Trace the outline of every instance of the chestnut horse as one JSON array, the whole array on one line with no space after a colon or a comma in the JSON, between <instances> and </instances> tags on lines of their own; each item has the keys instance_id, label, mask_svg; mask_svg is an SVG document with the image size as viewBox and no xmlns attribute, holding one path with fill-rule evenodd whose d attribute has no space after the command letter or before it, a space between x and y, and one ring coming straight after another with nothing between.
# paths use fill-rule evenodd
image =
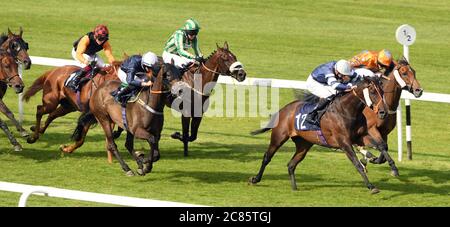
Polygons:
<instances>
[{"instance_id":1,"label":"chestnut horse","mask_svg":"<svg viewBox=\"0 0 450 227\"><path fill-rule=\"evenodd\" d=\"M27 52L28 48L28 43L23 40L22 35L23 31L21 27L19 35L12 33L8 28L8 34L4 34L0 35L0 50L4 50L12 56L18 64L22 64L26 70L30 69L31 63L30 57ZM0 111L4 114L11 120L22 137L28 137L29 135L28 133L22 126L15 118L14 115L1 99L5 95L8 85L0 80Z\"/></svg>"},{"instance_id":2,"label":"chestnut horse","mask_svg":"<svg viewBox=\"0 0 450 227\"><path fill-rule=\"evenodd\" d=\"M298 163L302 161L311 147L315 144L328 147L342 149L361 175L366 185L372 193L378 193L379 191L374 185L370 183L362 165L357 158L352 146L352 144L369 145L377 147L386 157L389 161L390 157L387 153L387 146L379 133L372 133L369 138L365 116L364 118L363 111L368 105L380 119L385 117L387 109L382 92L380 83L378 78L363 78L351 92L342 93L337 96L328 107L321 119L320 124L322 134L320 137L316 131L297 131L294 126L295 116L296 111L305 104L303 101L297 100L283 107L272 119L270 124L275 126L272 128L268 127L252 132L253 136L267 131L272 130L270 145L264 156L261 167L257 175L249 179L249 183L254 184L260 182L265 168L269 163L277 150L290 138L296 143L296 152L288 164L288 172L290 177L292 189L297 190L295 175L295 170ZM370 105L371 101L375 105Z\"/></svg>"},{"instance_id":3,"label":"chestnut horse","mask_svg":"<svg viewBox=\"0 0 450 227\"><path fill-rule=\"evenodd\" d=\"M410 65L406 59L402 57L398 62L392 71L385 77L383 77L382 88L385 95L385 99L388 109L388 116L384 119L379 119L368 107L363 112L367 120L367 126L369 131L376 130L380 132L383 139L387 144L388 134L396 127L396 116L402 90L405 90L411 93L417 98L421 96L423 92L419 82L416 78L415 71ZM364 154L370 161L372 163L380 164L385 162L386 160L382 154L377 158L373 156L370 152L364 150L360 147L360 152Z\"/></svg>"},{"instance_id":4,"label":"chestnut horse","mask_svg":"<svg viewBox=\"0 0 450 227\"><path fill-rule=\"evenodd\" d=\"M102 76L105 72L101 72L84 84L79 93L75 92L69 88L65 87L64 83L71 74L80 69L80 67L70 65L58 67L46 72L34 81L33 85L29 88L27 90L23 96L23 100L27 101L40 90L43 90L42 99L42 105L38 105L36 109L36 124L30 128L34 131L33 135L27 139L27 143L35 143L39 138L40 134L43 134L51 122L55 119L75 111L87 112L89 108L88 104L93 92L105 81L118 79L116 68L119 67L120 63L114 63L109 72ZM41 128L41 120L43 115L49 114L44 126ZM65 152L71 152L71 150L61 149Z\"/></svg>"},{"instance_id":5,"label":"chestnut horse","mask_svg":"<svg viewBox=\"0 0 450 227\"><path fill-rule=\"evenodd\" d=\"M113 91L117 90L121 83L120 81L109 81L101 85L94 93L89 103L90 111L80 116L77 128L74 132L73 137L76 140L75 149L83 144L86 134L92 124L99 122L104 131L106 139L106 149L108 153L108 158L111 163L111 152L117 158L122 168L129 177L135 174L133 172L121 157L116 146L113 135L113 130L116 123L119 127L127 129L126 148L136 161L138 165L138 175L144 175L150 172L155 161L159 158L159 154L155 154L158 148L158 144L163 125L163 113L164 103L161 95L171 93L176 95L182 85L180 72L173 64L162 64L161 68L151 88L152 89L143 89L139 95L137 102L129 103L124 110L119 103L115 102L113 97L109 94ZM134 153L134 137L148 141L151 148L148 159L144 159L143 155Z\"/></svg>"},{"instance_id":6,"label":"chestnut horse","mask_svg":"<svg viewBox=\"0 0 450 227\"><path fill-rule=\"evenodd\" d=\"M20 93L23 91L24 85L18 73L18 65L15 59L6 51L0 50L0 82L6 86L13 87L16 93ZM5 122L0 119L0 127L6 134L10 142L13 146L15 151L21 151L22 149L21 145L17 141L10 131ZM6 107L2 100L4 93L0 93L0 106Z\"/></svg>"}]
</instances>

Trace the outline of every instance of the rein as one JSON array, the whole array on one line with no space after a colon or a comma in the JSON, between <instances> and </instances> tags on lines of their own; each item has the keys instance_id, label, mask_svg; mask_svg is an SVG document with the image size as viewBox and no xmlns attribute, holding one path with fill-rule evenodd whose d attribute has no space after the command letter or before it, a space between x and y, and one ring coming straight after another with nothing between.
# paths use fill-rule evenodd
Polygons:
<instances>
[{"instance_id":1,"label":"rein","mask_svg":"<svg viewBox=\"0 0 450 227\"><path fill-rule=\"evenodd\" d=\"M358 96L354 89L352 91L353 95L354 95L360 99L360 101L364 103L375 112L378 112L379 106L381 103L383 99L379 90L375 85L375 88L379 96L381 97L375 105L374 108L372 108L373 104L369 96L368 92L368 88L364 88L363 91L364 95L364 99Z\"/></svg>"}]
</instances>

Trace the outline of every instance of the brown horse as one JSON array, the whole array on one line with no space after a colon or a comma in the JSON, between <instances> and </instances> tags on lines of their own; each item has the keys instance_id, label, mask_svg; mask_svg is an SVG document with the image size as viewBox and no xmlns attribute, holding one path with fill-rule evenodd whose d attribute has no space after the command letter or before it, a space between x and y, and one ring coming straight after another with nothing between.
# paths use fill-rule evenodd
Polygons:
<instances>
[{"instance_id":1,"label":"brown horse","mask_svg":"<svg viewBox=\"0 0 450 227\"><path fill-rule=\"evenodd\" d=\"M229 49L229 45L225 41L223 49L217 45L217 50L212 53L200 67L193 66L186 72L184 74L182 79L186 84L183 95L174 100L171 96L166 96L164 97L166 105L182 113L181 119L182 123L182 135L180 132L176 132L171 135L172 139L177 139L183 142L184 148L184 156L188 156L188 143L196 140L202 117L209 104L208 100L211 92L217 82L219 75L230 76L240 82L245 80L246 76L242 63L238 62L236 57ZM118 138L123 130L120 126L114 134L114 138ZM191 135L189 135L189 127L191 127Z\"/></svg>"},{"instance_id":2,"label":"brown horse","mask_svg":"<svg viewBox=\"0 0 450 227\"><path fill-rule=\"evenodd\" d=\"M96 88L106 81L118 79L116 69L121 63L114 63L109 72L101 72L85 83L80 92L76 92L64 86L66 79L74 72L81 68L77 66L66 66L58 67L44 73L44 74L34 81L33 85L25 92L23 98L27 103L31 97L41 90L43 90L42 101L42 105L37 105L36 118L36 124L30 128L35 133L27 139L27 143L34 143L39 138L40 134L43 134L51 122L55 119L75 111L87 112L89 109L89 100ZM41 128L41 120L43 115L49 114L44 126ZM73 152L70 149L62 148L63 152Z\"/></svg>"},{"instance_id":3,"label":"brown horse","mask_svg":"<svg viewBox=\"0 0 450 227\"><path fill-rule=\"evenodd\" d=\"M22 36L23 32L22 28L20 28L20 33L21 34L17 35L13 33L8 29L8 34L4 34L0 35L0 50L3 50L10 54L16 61L18 63L23 65L26 70L30 68L31 64L30 58L27 52L28 48L28 43L23 40ZM1 99L5 94L8 87L6 83L0 81L0 111L4 114L11 120L22 137L28 137L29 135L28 133L22 126L15 118L14 115Z\"/></svg>"},{"instance_id":4,"label":"brown horse","mask_svg":"<svg viewBox=\"0 0 450 227\"><path fill-rule=\"evenodd\" d=\"M236 56L230 51L228 43L225 41L223 49L217 45L217 50L212 53L201 66L196 68L194 67L183 75L183 81L189 85L183 93L183 97L177 100L166 100L166 104L171 107L181 111L182 133L176 132L170 136L173 138L182 141L184 146L184 156L188 156L188 143L196 140L202 117L207 108L209 96L218 79L219 75L230 76L240 82L245 80L246 74L242 64L238 62ZM189 127L191 127L191 135L189 135ZM199 72L202 76L197 76ZM196 100L202 101L197 103Z\"/></svg>"},{"instance_id":5,"label":"brown horse","mask_svg":"<svg viewBox=\"0 0 450 227\"><path fill-rule=\"evenodd\" d=\"M369 132L375 130L380 132L383 139L387 144L388 134L396 127L396 110L399 104L401 94L403 89L411 93L417 98L421 96L423 92L419 82L416 78L415 71L410 65L406 59L402 57L398 62L392 71L388 73L387 77L383 77L382 89L383 89L388 110L388 116L384 119L379 119L368 107L363 112L367 120L367 125ZM385 162L386 160L382 154L377 158L367 151L360 148L360 152L364 154L370 161L370 162L380 164Z\"/></svg>"},{"instance_id":6,"label":"brown horse","mask_svg":"<svg viewBox=\"0 0 450 227\"><path fill-rule=\"evenodd\" d=\"M113 91L117 90L121 83L120 81L109 81L103 84L95 91L89 104L90 108L90 112L84 113L79 119L77 128L73 136L76 141L77 148L82 145L87 132L92 124L99 122L103 129L106 137L106 149L108 153L108 159L111 160L111 152L117 158L122 168L128 176L135 175L121 157L119 153L113 137L113 130L116 123L119 127L127 129L127 138L125 146L136 161L138 165L138 175L144 175L151 171L153 164L160 155L154 153L158 148L158 144L163 125L163 113L164 103L161 96L167 93L178 94L181 77L179 70L173 64L163 64L151 88L142 90L138 97L137 102L128 104L125 110L118 104L110 94ZM144 159L143 155L136 154L134 151L134 137L148 141L151 148L148 159Z\"/></svg>"},{"instance_id":7,"label":"brown horse","mask_svg":"<svg viewBox=\"0 0 450 227\"><path fill-rule=\"evenodd\" d=\"M13 57L8 53L6 51L0 50L0 82L6 86L13 87L16 93L20 93L23 91L24 85L18 73L18 65ZM21 145L17 141L11 133L5 122L0 119L0 127L6 134L10 142L13 146L15 151L21 151L22 149ZM6 107L2 100L4 93L0 93L0 106Z\"/></svg>"},{"instance_id":8,"label":"brown horse","mask_svg":"<svg viewBox=\"0 0 450 227\"><path fill-rule=\"evenodd\" d=\"M320 121L320 126L322 131L322 135L318 135L317 131L297 131L294 126L295 112L306 103L298 100L285 106L272 118L271 125L278 121L274 128L268 127L252 132L253 135L259 134L268 131L272 129L271 140L269 147L264 156L261 167L258 174L254 177L250 178L249 183L254 184L260 182L265 168L269 163L277 150L290 138L296 143L296 152L288 164L288 172L290 176L291 184L293 190L297 189L295 177L295 169L298 163L302 161L311 147L315 144L328 147L342 149L361 175L367 187L374 193L380 192L375 186L370 183L366 174L353 149L352 144L369 145L377 147L386 157L389 160L387 152L387 145L383 140L380 134L373 133L369 138L366 122L363 111L370 101L375 104L370 106L372 110L377 114L379 118L384 118L386 113L387 108L384 102L383 94L378 78L365 78L358 83L356 88L350 92L341 94L336 97L329 106Z\"/></svg>"}]
</instances>

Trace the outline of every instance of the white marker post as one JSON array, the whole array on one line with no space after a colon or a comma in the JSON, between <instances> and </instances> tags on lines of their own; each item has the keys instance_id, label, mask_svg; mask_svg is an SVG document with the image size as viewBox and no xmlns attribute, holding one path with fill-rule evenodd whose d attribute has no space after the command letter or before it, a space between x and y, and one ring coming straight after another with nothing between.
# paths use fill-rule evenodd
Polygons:
<instances>
[{"instance_id":1,"label":"white marker post","mask_svg":"<svg viewBox=\"0 0 450 227\"><path fill-rule=\"evenodd\" d=\"M405 24L398 27L396 31L396 39L399 43L403 45L403 55L409 63L409 46L415 42L416 36L416 32L414 28L409 25ZM406 138L408 151L408 159L411 160L412 158L411 129L410 110L410 100L405 98L406 112ZM401 119L402 121L401 108L401 103L400 101L397 111L397 119L398 141L398 160L402 162L402 126Z\"/></svg>"}]
</instances>

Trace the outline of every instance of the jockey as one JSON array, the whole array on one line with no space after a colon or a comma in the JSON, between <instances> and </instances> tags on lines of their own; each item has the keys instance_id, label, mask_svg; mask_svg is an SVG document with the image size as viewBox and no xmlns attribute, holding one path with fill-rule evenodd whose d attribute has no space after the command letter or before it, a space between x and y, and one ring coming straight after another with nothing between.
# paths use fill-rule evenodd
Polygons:
<instances>
[{"instance_id":1,"label":"jockey","mask_svg":"<svg viewBox=\"0 0 450 227\"><path fill-rule=\"evenodd\" d=\"M147 87L152 85L152 81L147 79L152 76L156 76L160 68L158 62L157 56L152 52L147 52L142 56L138 55L134 55L125 60L118 71L118 76L122 83L128 84L127 86L118 92L115 98L116 101L122 104L123 108L126 106L126 102L122 97L127 94L128 94L137 89L143 87Z\"/></svg>"},{"instance_id":2,"label":"jockey","mask_svg":"<svg viewBox=\"0 0 450 227\"><path fill-rule=\"evenodd\" d=\"M314 69L312 73L309 76L306 82L306 87L312 94L321 98L320 100L312 112L307 115L306 121L312 124L319 125L319 122L316 121L317 111L325 107L331 99L331 97L335 95L340 92L344 92L349 91L356 87L352 83L357 79L353 73L353 69L349 61L343 60L336 61L332 61L321 65Z\"/></svg>"},{"instance_id":3,"label":"jockey","mask_svg":"<svg viewBox=\"0 0 450 227\"><path fill-rule=\"evenodd\" d=\"M173 58L175 66L181 69L187 69L195 61L199 62L203 62L203 56L199 48L197 35L200 29L200 27L197 21L191 18L185 22L183 27L177 30L173 33L165 44L164 50L162 55L164 63L170 63ZM186 51L191 47L192 47L194 51L195 55Z\"/></svg>"},{"instance_id":4,"label":"jockey","mask_svg":"<svg viewBox=\"0 0 450 227\"><path fill-rule=\"evenodd\" d=\"M103 49L109 63L112 64L115 60L112 54L111 46L108 41L109 37L109 33L108 28L104 25L97 25L94 30L81 37L76 41L74 42L72 52L72 57L81 64L84 68L76 72L75 76L67 86L75 91L79 89L79 83L82 77L88 72L92 69L90 64L95 58L97 67L105 67L106 65L102 59L96 54Z\"/></svg>"},{"instance_id":5,"label":"jockey","mask_svg":"<svg viewBox=\"0 0 450 227\"><path fill-rule=\"evenodd\" d=\"M374 73L383 73L389 70L391 70L395 63L393 62L393 58L391 52L388 50L384 49L378 52L376 51L364 51L357 55L353 57L350 61L350 62L354 68L365 68L372 71Z\"/></svg>"}]
</instances>

